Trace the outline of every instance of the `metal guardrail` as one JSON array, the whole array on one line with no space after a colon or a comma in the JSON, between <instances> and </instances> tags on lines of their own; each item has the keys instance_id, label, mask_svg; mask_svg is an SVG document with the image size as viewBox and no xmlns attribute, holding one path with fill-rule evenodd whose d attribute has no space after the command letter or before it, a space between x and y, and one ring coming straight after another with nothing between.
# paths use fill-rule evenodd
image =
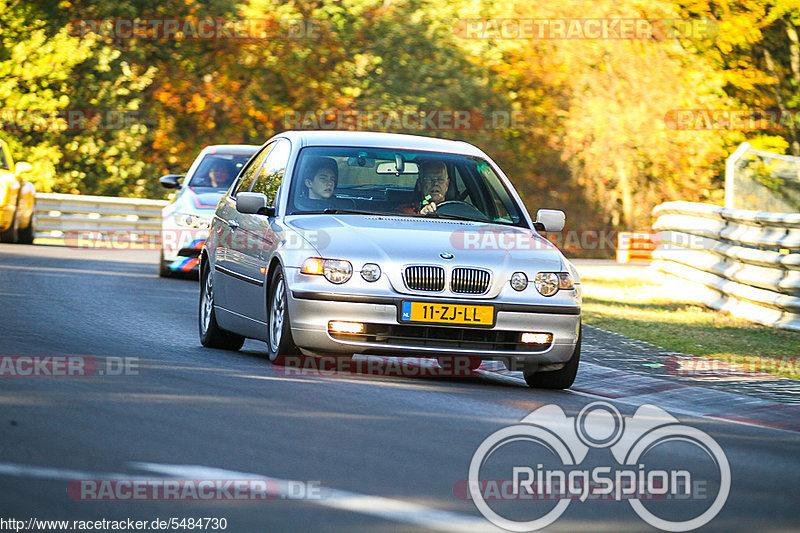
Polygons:
<instances>
[{"instance_id":1,"label":"metal guardrail","mask_svg":"<svg viewBox=\"0 0 800 533\"><path fill-rule=\"evenodd\" d=\"M681 279L682 290L689 299L757 323L796 331L800 331L800 213L776 213L742 210L689 202L669 202L656 207L653 212L657 219L652 229L659 232L659 245L653 253L653 268Z\"/></svg>"},{"instance_id":2,"label":"metal guardrail","mask_svg":"<svg viewBox=\"0 0 800 533\"><path fill-rule=\"evenodd\" d=\"M152 241L154 235L160 234L161 224L161 209L169 203L164 200L158 200L63 194L37 193L35 211L35 238L87 238L102 239L110 235L117 239L124 235L129 242Z\"/></svg>"}]
</instances>

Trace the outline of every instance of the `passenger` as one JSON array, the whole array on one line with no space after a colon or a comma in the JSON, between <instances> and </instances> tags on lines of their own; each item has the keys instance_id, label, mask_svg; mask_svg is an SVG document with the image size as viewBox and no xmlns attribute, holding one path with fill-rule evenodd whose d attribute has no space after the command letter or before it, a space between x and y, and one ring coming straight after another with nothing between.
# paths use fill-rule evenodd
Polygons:
<instances>
[{"instance_id":1,"label":"passenger","mask_svg":"<svg viewBox=\"0 0 800 533\"><path fill-rule=\"evenodd\" d=\"M334 159L327 157L315 157L308 162L300 193L295 203L298 207L308 210L317 210L332 206L335 199L333 194L338 182L338 165Z\"/></svg>"}]
</instances>

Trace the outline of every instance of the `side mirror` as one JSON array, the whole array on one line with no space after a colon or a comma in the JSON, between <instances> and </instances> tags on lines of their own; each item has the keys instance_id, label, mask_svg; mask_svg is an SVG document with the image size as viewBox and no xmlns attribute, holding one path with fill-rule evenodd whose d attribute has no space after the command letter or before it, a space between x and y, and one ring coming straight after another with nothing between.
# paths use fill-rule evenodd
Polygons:
<instances>
[{"instance_id":1,"label":"side mirror","mask_svg":"<svg viewBox=\"0 0 800 533\"><path fill-rule=\"evenodd\" d=\"M275 208L268 205L268 199L263 193L247 192L241 192L236 195L236 210L244 214L254 214L265 215L269 217L275 217Z\"/></svg>"},{"instance_id":2,"label":"side mirror","mask_svg":"<svg viewBox=\"0 0 800 533\"><path fill-rule=\"evenodd\" d=\"M536 229L540 231L555 232L563 230L565 223L565 213L560 210L541 209L537 211L535 223Z\"/></svg>"},{"instance_id":3,"label":"side mirror","mask_svg":"<svg viewBox=\"0 0 800 533\"><path fill-rule=\"evenodd\" d=\"M29 171L33 169L32 165L26 162L17 162L15 166L15 175L18 175L24 172L25 172Z\"/></svg>"},{"instance_id":4,"label":"side mirror","mask_svg":"<svg viewBox=\"0 0 800 533\"><path fill-rule=\"evenodd\" d=\"M165 188L170 189L175 189L180 188L180 181L185 175L179 175L171 174L162 176L159 180L161 185Z\"/></svg>"}]
</instances>

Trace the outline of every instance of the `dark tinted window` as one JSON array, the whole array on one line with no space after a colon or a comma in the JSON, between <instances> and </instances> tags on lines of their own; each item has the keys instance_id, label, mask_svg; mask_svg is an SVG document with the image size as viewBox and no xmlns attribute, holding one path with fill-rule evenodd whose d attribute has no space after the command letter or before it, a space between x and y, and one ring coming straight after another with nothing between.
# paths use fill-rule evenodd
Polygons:
<instances>
[{"instance_id":1,"label":"dark tinted window","mask_svg":"<svg viewBox=\"0 0 800 533\"><path fill-rule=\"evenodd\" d=\"M206 155L194 173L189 184L190 187L205 187L220 190L227 190L248 160L251 158L252 154L244 153L234 153L214 152Z\"/></svg>"},{"instance_id":2,"label":"dark tinted window","mask_svg":"<svg viewBox=\"0 0 800 533\"><path fill-rule=\"evenodd\" d=\"M291 144L286 139L279 139L276 143L275 149L271 150L259 172L258 176L252 187L252 192L257 192L265 194L269 201L270 205L274 205L275 198L279 187L280 187L290 155Z\"/></svg>"},{"instance_id":3,"label":"dark tinted window","mask_svg":"<svg viewBox=\"0 0 800 533\"><path fill-rule=\"evenodd\" d=\"M236 193L240 191L249 191L252 186L257 171L266 157L275 145L275 143L271 143L262 149L261 151L246 168L237 186Z\"/></svg>"}]
</instances>

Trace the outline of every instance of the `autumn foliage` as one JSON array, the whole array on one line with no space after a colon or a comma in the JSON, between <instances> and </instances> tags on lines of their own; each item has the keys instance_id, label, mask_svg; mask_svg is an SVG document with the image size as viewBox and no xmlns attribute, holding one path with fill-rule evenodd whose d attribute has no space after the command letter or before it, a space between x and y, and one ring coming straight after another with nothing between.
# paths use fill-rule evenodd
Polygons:
<instances>
[{"instance_id":1,"label":"autumn foliage","mask_svg":"<svg viewBox=\"0 0 800 533\"><path fill-rule=\"evenodd\" d=\"M724 159L743 139L766 149L800 154L800 126L788 121L753 130L730 124L677 121L673 117L703 117L697 110L792 111L798 106L800 79L800 5L790 1L622 0L509 3L490 0L456 0L452 2L372 0L271 2L266 0L166 0L159 3L51 0L0 0L0 120L13 150L36 167L33 178L41 191L130 196L162 197L157 178L163 173L183 173L202 146L219 143L260 143L303 117L314 119L371 112L380 117L462 112L471 116L471 127L435 128L385 121L377 129L463 139L477 144L496 159L522 193L530 211L544 206L566 210L570 228L649 228L651 207L666 200L721 202ZM86 21L239 21L243 35L213 34L209 39L183 33L117 34L86 27ZM71 124L68 111L84 111L81 123Z\"/></svg>"}]
</instances>

